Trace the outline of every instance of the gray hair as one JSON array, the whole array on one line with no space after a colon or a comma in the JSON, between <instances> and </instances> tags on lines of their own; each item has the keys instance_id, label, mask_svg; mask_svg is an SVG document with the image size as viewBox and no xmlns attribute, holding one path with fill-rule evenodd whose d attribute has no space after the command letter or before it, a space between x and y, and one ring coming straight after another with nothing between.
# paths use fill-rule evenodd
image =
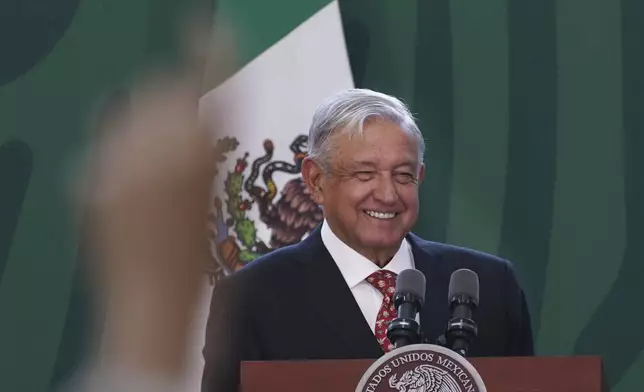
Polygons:
<instances>
[{"instance_id":1,"label":"gray hair","mask_svg":"<svg viewBox=\"0 0 644 392\"><path fill-rule=\"evenodd\" d=\"M376 118L387 120L396 124L410 135L417 138L419 151L419 162L423 162L425 147L425 143L422 135L410 111L402 101L394 97L367 89L348 89L335 94L324 100L316 110L309 130L308 143L308 156L322 165L325 170L329 170L329 153L331 149L330 141L331 137L336 131L347 132L350 136L357 135L362 135L364 123L369 120Z\"/></svg>"}]
</instances>

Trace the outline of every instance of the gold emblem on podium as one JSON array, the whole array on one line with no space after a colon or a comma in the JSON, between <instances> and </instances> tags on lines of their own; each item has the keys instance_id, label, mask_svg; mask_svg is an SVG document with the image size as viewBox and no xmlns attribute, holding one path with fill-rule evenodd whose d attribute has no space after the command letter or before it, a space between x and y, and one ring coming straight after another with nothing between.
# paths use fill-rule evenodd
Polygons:
<instances>
[{"instance_id":1,"label":"gold emblem on podium","mask_svg":"<svg viewBox=\"0 0 644 392\"><path fill-rule=\"evenodd\" d=\"M383 392L387 391L408 392L486 392L485 384L479 374L469 361L460 355L450 350L440 346L427 344L417 344L403 347L389 352L373 364L365 373L356 388L356 392Z\"/></svg>"}]
</instances>

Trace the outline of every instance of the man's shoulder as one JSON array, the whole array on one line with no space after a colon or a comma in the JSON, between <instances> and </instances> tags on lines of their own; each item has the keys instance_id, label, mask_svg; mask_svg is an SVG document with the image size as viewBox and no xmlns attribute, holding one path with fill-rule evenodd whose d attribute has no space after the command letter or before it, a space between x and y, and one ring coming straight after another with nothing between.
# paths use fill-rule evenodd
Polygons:
<instances>
[{"instance_id":1,"label":"man's shoulder","mask_svg":"<svg viewBox=\"0 0 644 392\"><path fill-rule=\"evenodd\" d=\"M298 243L273 250L253 260L229 276L227 280L236 281L251 282L260 280L263 281L271 281L288 279L293 269L297 267L301 260L303 251L298 247Z\"/></svg>"},{"instance_id":2,"label":"man's shoulder","mask_svg":"<svg viewBox=\"0 0 644 392\"><path fill-rule=\"evenodd\" d=\"M416 246L421 249L426 253L439 259L444 263L453 264L458 264L460 268L464 268L503 271L514 268L510 260L478 250L462 246L425 240L415 234L411 233L409 239L413 246Z\"/></svg>"}]
</instances>

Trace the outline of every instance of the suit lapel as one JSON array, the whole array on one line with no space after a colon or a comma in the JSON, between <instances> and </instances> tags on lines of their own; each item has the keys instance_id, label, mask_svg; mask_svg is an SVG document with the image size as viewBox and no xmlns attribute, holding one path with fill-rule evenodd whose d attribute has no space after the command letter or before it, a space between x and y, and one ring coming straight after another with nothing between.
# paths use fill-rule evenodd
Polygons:
<instances>
[{"instance_id":1,"label":"suit lapel","mask_svg":"<svg viewBox=\"0 0 644 392\"><path fill-rule=\"evenodd\" d=\"M421 310L420 315L421 331L431 344L436 344L436 340L444 331L449 315L448 301L447 299L449 280L449 270L442 264L440 254L432 252L431 244L419 238L411 233L407 238L412 248L412 252L416 269L423 273L426 279L427 285L425 300L425 304Z\"/></svg>"},{"instance_id":2,"label":"suit lapel","mask_svg":"<svg viewBox=\"0 0 644 392\"><path fill-rule=\"evenodd\" d=\"M382 356L383 352L373 334L340 271L322 241L319 226L310 236L296 246L300 249L300 263L303 268L301 293L306 296L306 302L312 311L317 313L319 322L324 324L328 332L328 344L343 346L342 351L354 358L376 358ZM440 254L433 252L431 244L410 233L407 238L412 248L415 267L425 275L427 283L425 303L420 313L421 330L430 343L436 344L436 339L443 333L449 317L449 310L447 298L450 270L442 262Z\"/></svg>"},{"instance_id":3,"label":"suit lapel","mask_svg":"<svg viewBox=\"0 0 644 392\"><path fill-rule=\"evenodd\" d=\"M302 281L305 286L302 291L306 297L311 309L318 314L318 321L325 324L328 334L329 344L342 346L342 351L355 358L376 358L382 356L383 352L365 319L352 293L340 271L322 241L320 233L320 226L311 233L312 234L298 245L302 249L301 260L305 277Z\"/></svg>"}]
</instances>

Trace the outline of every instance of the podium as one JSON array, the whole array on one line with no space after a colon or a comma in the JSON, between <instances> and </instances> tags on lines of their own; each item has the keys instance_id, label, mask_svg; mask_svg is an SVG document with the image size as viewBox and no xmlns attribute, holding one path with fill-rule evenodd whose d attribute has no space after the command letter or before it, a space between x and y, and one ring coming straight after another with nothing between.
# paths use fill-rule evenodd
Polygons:
<instances>
[{"instance_id":1,"label":"podium","mask_svg":"<svg viewBox=\"0 0 644 392\"><path fill-rule=\"evenodd\" d=\"M603 374L602 362L599 356L581 356L577 357L520 357L498 358L468 358L469 362L477 369L485 384L488 392L610 392ZM365 372L376 360L322 360L255 362L243 362L241 368L241 392L354 392L359 381Z\"/></svg>"}]
</instances>

